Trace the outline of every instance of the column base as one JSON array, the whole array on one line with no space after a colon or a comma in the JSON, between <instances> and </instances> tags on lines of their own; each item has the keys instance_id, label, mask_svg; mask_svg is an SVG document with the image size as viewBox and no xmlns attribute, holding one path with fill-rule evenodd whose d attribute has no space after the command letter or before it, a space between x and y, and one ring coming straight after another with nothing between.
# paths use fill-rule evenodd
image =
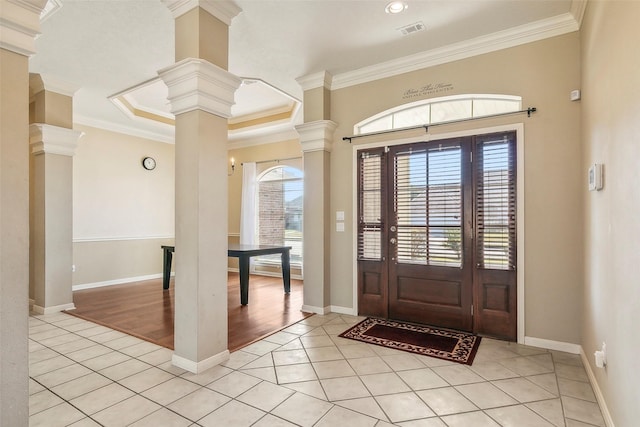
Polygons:
<instances>
[{"instance_id":1,"label":"column base","mask_svg":"<svg viewBox=\"0 0 640 427\"><path fill-rule=\"evenodd\" d=\"M76 308L74 303L69 303L56 306L44 307L33 304L32 311L38 314L42 315L51 314L67 310L72 310Z\"/></svg>"},{"instance_id":2,"label":"column base","mask_svg":"<svg viewBox=\"0 0 640 427\"><path fill-rule=\"evenodd\" d=\"M228 360L230 356L230 352L226 350L220 353L219 353L199 362L196 362L177 355L174 353L172 356L172 364L175 366L193 373L198 374L203 372Z\"/></svg>"}]
</instances>

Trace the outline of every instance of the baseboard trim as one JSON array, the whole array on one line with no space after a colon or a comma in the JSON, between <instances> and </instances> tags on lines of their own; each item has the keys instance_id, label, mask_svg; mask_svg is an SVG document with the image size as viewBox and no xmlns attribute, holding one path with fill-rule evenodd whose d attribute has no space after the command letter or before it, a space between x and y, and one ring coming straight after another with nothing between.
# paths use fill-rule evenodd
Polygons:
<instances>
[{"instance_id":1,"label":"baseboard trim","mask_svg":"<svg viewBox=\"0 0 640 427\"><path fill-rule=\"evenodd\" d=\"M172 356L172 364L175 366L193 373L198 374L203 372L213 367L229 360L230 354L229 349L198 362L196 362L177 355L174 353Z\"/></svg>"},{"instance_id":2,"label":"baseboard trim","mask_svg":"<svg viewBox=\"0 0 640 427\"><path fill-rule=\"evenodd\" d=\"M72 286L72 291L82 290L115 285L134 282L162 278L163 276L162 272L157 274L154 274L141 276L124 278L105 281L82 284ZM171 272L171 276L175 276L175 272Z\"/></svg>"},{"instance_id":3,"label":"baseboard trim","mask_svg":"<svg viewBox=\"0 0 640 427\"><path fill-rule=\"evenodd\" d=\"M355 308L331 305L329 308L330 312L340 314L351 315L356 316L357 312Z\"/></svg>"},{"instance_id":4,"label":"baseboard trim","mask_svg":"<svg viewBox=\"0 0 640 427\"><path fill-rule=\"evenodd\" d=\"M45 307L39 306L34 304L31 310L37 314L44 315L56 313L67 310L71 310L75 309L74 303L69 303L56 306Z\"/></svg>"},{"instance_id":5,"label":"baseboard trim","mask_svg":"<svg viewBox=\"0 0 640 427\"><path fill-rule=\"evenodd\" d=\"M601 410L606 427L615 427L614 423L601 390L599 386L594 373L589 362L589 360L581 345L580 347L580 356L595 395L596 399Z\"/></svg>"},{"instance_id":6,"label":"baseboard trim","mask_svg":"<svg viewBox=\"0 0 640 427\"><path fill-rule=\"evenodd\" d=\"M525 336L524 343L525 345L542 348L570 353L575 354L580 354L581 350L581 346L577 344L544 339L532 337Z\"/></svg>"},{"instance_id":7,"label":"baseboard trim","mask_svg":"<svg viewBox=\"0 0 640 427\"><path fill-rule=\"evenodd\" d=\"M330 306L323 307L319 307L307 305L303 305L301 309L304 312L312 313L321 315L325 315L332 311Z\"/></svg>"}]
</instances>

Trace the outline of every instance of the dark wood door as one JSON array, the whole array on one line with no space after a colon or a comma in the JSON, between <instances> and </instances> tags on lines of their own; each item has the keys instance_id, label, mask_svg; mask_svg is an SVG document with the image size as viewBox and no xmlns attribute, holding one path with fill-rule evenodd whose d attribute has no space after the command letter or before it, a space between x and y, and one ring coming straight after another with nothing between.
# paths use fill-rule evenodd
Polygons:
<instances>
[{"instance_id":1,"label":"dark wood door","mask_svg":"<svg viewBox=\"0 0 640 427\"><path fill-rule=\"evenodd\" d=\"M389 227L388 246L389 294L388 301L390 318L442 326L467 331L472 330L471 308L472 304L472 263L466 262L470 254L469 236L472 221L466 198L470 200L469 189L470 176L469 162L463 162L464 155L468 155L470 142L470 138L441 141L434 143L421 143L394 147L389 150L388 209Z\"/></svg>"},{"instance_id":2,"label":"dark wood door","mask_svg":"<svg viewBox=\"0 0 640 427\"><path fill-rule=\"evenodd\" d=\"M516 340L515 207L515 133L501 133L359 151L358 262L359 313L475 332L507 339Z\"/></svg>"}]
</instances>

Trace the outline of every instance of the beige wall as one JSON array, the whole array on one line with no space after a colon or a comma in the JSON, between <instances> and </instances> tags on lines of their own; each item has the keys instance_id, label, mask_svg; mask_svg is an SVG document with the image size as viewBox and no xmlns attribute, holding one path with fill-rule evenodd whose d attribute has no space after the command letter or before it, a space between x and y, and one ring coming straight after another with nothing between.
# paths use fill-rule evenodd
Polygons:
<instances>
[{"instance_id":1,"label":"beige wall","mask_svg":"<svg viewBox=\"0 0 640 427\"><path fill-rule=\"evenodd\" d=\"M638 267L640 263L640 194L636 188L640 178L640 57L637 48L640 2L590 1L587 6L582 32L582 102L583 106L582 135L584 150L580 171L585 213L585 269L584 316L582 326L582 344L616 426L638 425L640 394L637 354L640 354L640 289L638 278ZM601 162L604 166L604 188L597 192L586 192L586 175L589 165ZM604 342L607 346L607 369L595 368L592 355Z\"/></svg>"},{"instance_id":2,"label":"beige wall","mask_svg":"<svg viewBox=\"0 0 640 427\"><path fill-rule=\"evenodd\" d=\"M76 124L75 129L85 133L79 142L73 162L73 218L74 264L76 268L73 278L73 285L88 284L162 273L162 254L159 245L171 243L174 236L174 164L175 158L173 145ZM145 156L155 157L157 165L153 171L146 171L140 163Z\"/></svg>"},{"instance_id":3,"label":"beige wall","mask_svg":"<svg viewBox=\"0 0 640 427\"><path fill-rule=\"evenodd\" d=\"M450 95L476 93L522 95L523 107L538 107L538 112L528 119L526 115L467 123L463 125L434 128L432 134L512 123L524 122L525 144L524 162L525 198L525 304L526 336L569 343L580 343L581 291L583 266L581 250L582 244L582 202L583 174L580 165L581 151L579 134L580 104L569 102L569 92L580 87L579 34L574 33L369 83L334 91L331 98L332 104L331 119L338 123L331 159L331 220L337 210L345 210L345 233L331 232L331 305L352 308L353 300L353 241L352 218L356 213L353 205L353 166L352 147L364 140L355 139L352 144L342 141L343 136L353 135L353 125L377 113L402 104L428 98ZM406 91L437 83L451 84L454 89L415 98L405 98Z\"/></svg>"}]
</instances>

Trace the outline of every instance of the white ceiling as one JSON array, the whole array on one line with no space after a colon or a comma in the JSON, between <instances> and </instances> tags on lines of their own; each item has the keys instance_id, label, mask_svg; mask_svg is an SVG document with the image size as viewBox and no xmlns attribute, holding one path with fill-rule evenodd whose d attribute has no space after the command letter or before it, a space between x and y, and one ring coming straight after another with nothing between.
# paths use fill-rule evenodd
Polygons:
<instances>
[{"instance_id":1,"label":"white ceiling","mask_svg":"<svg viewBox=\"0 0 640 427\"><path fill-rule=\"evenodd\" d=\"M404 71L450 59L577 30L585 0L406 0L409 9L397 16L384 13L387 1L369 0L235 0L242 11L230 25L229 71L240 77L262 80L262 85L254 85L263 95L238 95L234 114L255 113L256 107L252 100L265 96L265 109L270 109L265 87L272 86L294 99L302 100L302 88L296 79L324 71L334 76L334 85L338 86ZM30 71L71 83L80 88L74 95L74 121L171 141L172 126L147 120L135 120L118 109L109 97L156 77L158 70L174 63L174 20L168 8L159 0L58 0L63 6L41 24L42 35L36 41L37 53L30 59ZM425 23L426 30L406 36L401 35L399 28L417 22ZM279 126L263 129L263 133L288 131ZM288 126L290 132L302 118L298 115ZM261 133L254 130L248 137L254 138ZM148 92L142 97L153 98ZM284 102L276 96L274 102Z\"/></svg>"}]
</instances>

